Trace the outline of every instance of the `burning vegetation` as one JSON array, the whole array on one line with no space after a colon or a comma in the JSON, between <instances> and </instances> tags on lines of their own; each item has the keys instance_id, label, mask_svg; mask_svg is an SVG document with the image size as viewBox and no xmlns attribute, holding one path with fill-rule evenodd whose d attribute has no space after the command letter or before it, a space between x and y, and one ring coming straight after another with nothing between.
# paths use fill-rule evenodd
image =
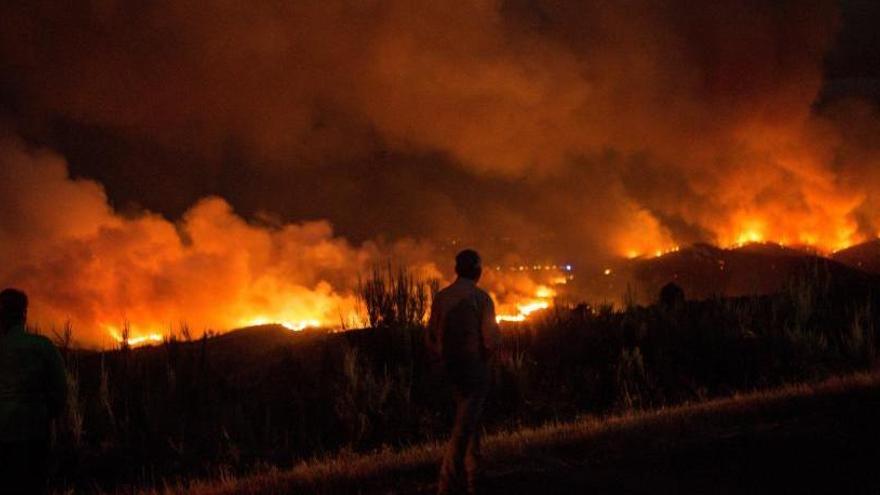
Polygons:
<instances>
[{"instance_id":1,"label":"burning vegetation","mask_svg":"<svg viewBox=\"0 0 880 495\"><path fill-rule=\"evenodd\" d=\"M71 320L81 343L92 346L153 342L184 320L199 333L276 322L290 329L357 327L357 277L390 260L426 279L450 280L449 254L437 239L462 238L501 268L483 281L497 301L501 321L521 321L561 296L584 297L583 286L604 284L603 299L619 300L627 287L624 261L663 257L700 241L725 247L765 241L826 254L876 238L880 225L880 119L870 93L841 92L841 81L856 73L866 88L877 82L871 65L850 63L848 39L859 39L862 2L635 2L459 2L455 6L393 1L357 6L321 1L261 5L168 0L148 6L101 3L84 7L14 2L0 5L0 117L4 134L0 146L0 280L34 295L33 318L45 327ZM570 260L579 270L575 281L563 270L508 270L538 260Z\"/></svg>"},{"instance_id":2,"label":"burning vegetation","mask_svg":"<svg viewBox=\"0 0 880 495\"><path fill-rule=\"evenodd\" d=\"M442 256L430 244L407 241L355 245L334 234L328 222L280 223L249 221L236 214L227 202L217 197L201 200L175 224L154 213L119 214L110 206L103 188L93 181L70 178L63 158L7 139L2 146L4 197L13 201L13 210L4 210L7 219L3 246L5 280L29 290L34 300L33 320L45 329L69 320L78 330L76 338L82 345L111 346L124 342L132 346L160 343L178 322L192 322L198 333L274 323L294 331L310 328L354 328L370 322L357 303L358 277L391 257L423 279L450 280L437 266L443 266ZM523 322L534 312L549 308L562 291L569 298L578 297L574 267L568 263L515 263L490 267L482 281L496 300L499 322ZM819 244L825 237L802 235L798 239L808 241L814 250L823 252L852 242ZM754 224L748 233L737 235L732 244L763 240L769 237ZM620 277L617 268L590 268L598 279ZM679 246L645 251L656 257L680 252ZM634 260L647 258L641 252L629 251L625 256ZM620 283L612 297L621 297L626 287Z\"/></svg>"},{"instance_id":3,"label":"burning vegetation","mask_svg":"<svg viewBox=\"0 0 880 495\"><path fill-rule=\"evenodd\" d=\"M442 279L429 246L406 241L388 245L369 242L356 246L335 235L326 221L295 224L264 224L247 221L234 213L229 203L219 198L208 198L195 205L175 224L148 212L125 217L113 211L102 188L94 181L70 179L63 160L51 153L30 150L19 143L7 141L2 144L2 176L7 199L14 198L14 212L3 211L27 230L18 231L16 242L0 246L7 262L3 268L6 280L31 292L34 303L32 321L45 329L70 320L80 344L107 347L124 342L132 346L160 343L180 321L193 323L197 335L208 330L218 331L274 323L296 332L308 328L349 328L368 325L370 320L357 303L358 276L389 259L409 268L421 279ZM513 274L492 273L485 280L511 319L520 321L536 309L548 307L556 291L533 281L534 275L519 271ZM7 187L13 183L27 187Z\"/></svg>"}]
</instances>

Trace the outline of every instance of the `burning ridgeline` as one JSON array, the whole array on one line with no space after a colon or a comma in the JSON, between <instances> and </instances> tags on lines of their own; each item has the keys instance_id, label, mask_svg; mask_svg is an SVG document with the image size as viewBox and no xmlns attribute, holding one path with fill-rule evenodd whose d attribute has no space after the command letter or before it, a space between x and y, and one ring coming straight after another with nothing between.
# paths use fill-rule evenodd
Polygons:
<instances>
[{"instance_id":1,"label":"burning ridgeline","mask_svg":"<svg viewBox=\"0 0 880 495\"><path fill-rule=\"evenodd\" d=\"M560 292L561 287L574 280L574 266L569 263L539 264L534 263L525 263L510 265L495 265L493 274L501 279L512 276L516 279L521 276L530 282L533 286L524 291L527 295L510 296L498 301L499 307L496 319L499 323L506 322L523 322L533 313L550 308L554 300ZM491 292L494 277L490 276L489 283ZM498 293L492 293L498 299ZM540 279L540 283L534 281Z\"/></svg>"}]
</instances>

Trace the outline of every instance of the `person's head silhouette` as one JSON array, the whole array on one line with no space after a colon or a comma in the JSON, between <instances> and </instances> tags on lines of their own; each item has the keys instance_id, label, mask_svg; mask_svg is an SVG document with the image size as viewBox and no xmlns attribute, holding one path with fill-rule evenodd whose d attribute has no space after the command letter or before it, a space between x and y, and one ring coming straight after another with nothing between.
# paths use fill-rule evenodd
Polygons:
<instances>
[{"instance_id":1,"label":"person's head silhouette","mask_svg":"<svg viewBox=\"0 0 880 495\"><path fill-rule=\"evenodd\" d=\"M459 277L469 279L477 282L482 274L481 259L479 255L475 250L470 249L466 249L456 254L456 259L455 272Z\"/></svg>"},{"instance_id":2,"label":"person's head silhouette","mask_svg":"<svg viewBox=\"0 0 880 495\"><path fill-rule=\"evenodd\" d=\"M684 304L685 300L685 295L683 289L673 282L671 282L662 287L660 293L659 302L662 307L669 309L681 308Z\"/></svg>"},{"instance_id":3,"label":"person's head silhouette","mask_svg":"<svg viewBox=\"0 0 880 495\"><path fill-rule=\"evenodd\" d=\"M5 333L8 328L18 325L24 325L27 317L28 299L25 293L16 289L9 288L0 292L0 328Z\"/></svg>"}]
</instances>

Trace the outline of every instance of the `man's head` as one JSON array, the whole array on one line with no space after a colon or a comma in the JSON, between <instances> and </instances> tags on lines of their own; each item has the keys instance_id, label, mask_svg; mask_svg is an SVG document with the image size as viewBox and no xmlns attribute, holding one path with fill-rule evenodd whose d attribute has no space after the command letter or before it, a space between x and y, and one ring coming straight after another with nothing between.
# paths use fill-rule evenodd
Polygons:
<instances>
[{"instance_id":1,"label":"man's head","mask_svg":"<svg viewBox=\"0 0 880 495\"><path fill-rule=\"evenodd\" d=\"M466 249L456 254L456 261L455 272L460 277L469 279L475 282L479 280L482 271L481 264L481 260L479 254L474 250L470 249Z\"/></svg>"},{"instance_id":2,"label":"man's head","mask_svg":"<svg viewBox=\"0 0 880 495\"><path fill-rule=\"evenodd\" d=\"M12 326L24 324L26 320L28 303L28 299L25 293L16 289L9 288L0 292L0 326L4 331Z\"/></svg>"}]
</instances>

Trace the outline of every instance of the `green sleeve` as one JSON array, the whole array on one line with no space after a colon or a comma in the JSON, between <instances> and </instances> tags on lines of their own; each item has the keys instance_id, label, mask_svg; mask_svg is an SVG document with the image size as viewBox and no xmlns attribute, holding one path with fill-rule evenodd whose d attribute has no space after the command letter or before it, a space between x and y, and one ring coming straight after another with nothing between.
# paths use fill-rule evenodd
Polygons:
<instances>
[{"instance_id":1,"label":"green sleeve","mask_svg":"<svg viewBox=\"0 0 880 495\"><path fill-rule=\"evenodd\" d=\"M51 342L47 342L46 350L47 370L48 374L47 379L47 400L48 410L51 418L55 418L63 412L67 398L67 375L64 363L57 349Z\"/></svg>"}]
</instances>

